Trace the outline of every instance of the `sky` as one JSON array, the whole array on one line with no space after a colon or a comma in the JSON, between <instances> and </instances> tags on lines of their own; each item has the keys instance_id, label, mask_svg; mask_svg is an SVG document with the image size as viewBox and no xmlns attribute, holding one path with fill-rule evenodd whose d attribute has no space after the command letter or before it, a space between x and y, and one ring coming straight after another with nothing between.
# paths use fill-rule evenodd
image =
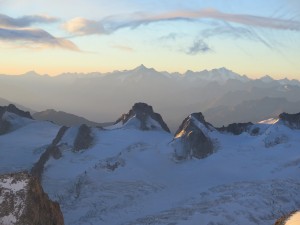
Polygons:
<instances>
[{"instance_id":1,"label":"sky","mask_svg":"<svg viewBox=\"0 0 300 225\"><path fill-rule=\"evenodd\" d=\"M33 70L41 74L56 75L65 72L107 72L117 70L132 69L143 63L146 67L152 67L159 71L182 72L189 70L197 71L225 67L238 73L247 75L253 78L258 78L267 75L278 78L300 79L300 0L294 0L150 0L19 0L0 0L0 56L1 62L0 73L13 75L20 74Z\"/></svg>"}]
</instances>

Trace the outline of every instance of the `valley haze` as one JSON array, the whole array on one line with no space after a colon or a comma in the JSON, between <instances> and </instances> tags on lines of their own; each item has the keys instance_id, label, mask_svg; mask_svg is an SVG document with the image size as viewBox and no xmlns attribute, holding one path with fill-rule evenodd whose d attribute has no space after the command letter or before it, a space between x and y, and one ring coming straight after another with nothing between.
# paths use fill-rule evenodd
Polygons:
<instances>
[{"instance_id":1,"label":"valley haze","mask_svg":"<svg viewBox=\"0 0 300 225\"><path fill-rule=\"evenodd\" d=\"M185 117L192 112L203 112L209 122L216 126L221 126L236 122L256 122L276 116L283 112L295 113L300 111L299 97L300 93L300 82L296 80L283 79L277 80L269 76L264 76L258 79L252 79L244 75L238 74L228 69L224 68L195 72L190 70L182 74L176 73L161 72L141 65L131 70L116 71L108 73L90 73L86 74L76 73L66 73L53 77L38 74L32 71L18 76L0 75L0 95L9 102L16 103L28 107L34 112L52 109L83 116L90 120L100 123L113 122L118 115L136 102L146 102L154 106L162 114L173 133Z\"/></svg>"}]
</instances>

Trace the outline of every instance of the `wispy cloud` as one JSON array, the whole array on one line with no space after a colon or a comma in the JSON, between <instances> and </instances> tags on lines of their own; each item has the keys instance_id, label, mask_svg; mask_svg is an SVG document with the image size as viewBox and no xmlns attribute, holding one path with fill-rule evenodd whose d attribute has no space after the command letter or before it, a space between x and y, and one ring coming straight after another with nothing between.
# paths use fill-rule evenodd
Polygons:
<instances>
[{"instance_id":1,"label":"wispy cloud","mask_svg":"<svg viewBox=\"0 0 300 225\"><path fill-rule=\"evenodd\" d=\"M269 48L273 48L269 40L267 40L256 32L252 27L232 26L232 25L228 23L224 23L221 25L217 25L214 27L202 30L200 35L204 38L209 38L217 36L228 37L235 39L245 39L255 41L257 41Z\"/></svg>"},{"instance_id":2,"label":"wispy cloud","mask_svg":"<svg viewBox=\"0 0 300 225\"><path fill-rule=\"evenodd\" d=\"M203 9L196 11L177 11L154 15L145 13L137 13L124 16L111 16L99 21L88 20L81 18L76 18L67 22L64 26L68 32L77 35L104 34L109 34L121 28L135 28L139 26L157 22L166 21L184 20L189 21L196 21L202 19L212 19L248 26L264 28L282 30L289 30L300 31L300 21L277 18L266 17L253 15L241 14L237 14L225 13L211 8L209 9Z\"/></svg>"},{"instance_id":3,"label":"wispy cloud","mask_svg":"<svg viewBox=\"0 0 300 225\"><path fill-rule=\"evenodd\" d=\"M0 40L10 42L16 42L14 43L23 46L21 47L37 48L54 47L58 47L66 49L75 51L79 51L78 47L75 44L68 40L61 38L57 38L53 36L49 33L43 30L39 29L33 29L29 28L25 29L12 29L0 28Z\"/></svg>"},{"instance_id":4,"label":"wispy cloud","mask_svg":"<svg viewBox=\"0 0 300 225\"><path fill-rule=\"evenodd\" d=\"M192 43L192 47L191 45L186 52L186 54L191 55L203 54L204 53L212 52L212 50L208 45L208 44L201 39L197 39L199 40L195 40L193 44Z\"/></svg>"},{"instance_id":5,"label":"wispy cloud","mask_svg":"<svg viewBox=\"0 0 300 225\"><path fill-rule=\"evenodd\" d=\"M134 50L134 49L128 46L120 45L113 45L112 47L119 50L129 52L133 52Z\"/></svg>"},{"instance_id":6,"label":"wispy cloud","mask_svg":"<svg viewBox=\"0 0 300 225\"><path fill-rule=\"evenodd\" d=\"M159 39L160 40L171 40L175 41L180 35L181 34L175 33L169 33L169 34L161 36Z\"/></svg>"},{"instance_id":7,"label":"wispy cloud","mask_svg":"<svg viewBox=\"0 0 300 225\"><path fill-rule=\"evenodd\" d=\"M73 19L72 19L67 22L63 24L63 28L70 33L76 35L83 35L100 34L107 33L101 22L90 20L85 19L85 18L78 17Z\"/></svg>"},{"instance_id":8,"label":"wispy cloud","mask_svg":"<svg viewBox=\"0 0 300 225\"><path fill-rule=\"evenodd\" d=\"M3 14L0 14L0 41L10 43L17 47L28 48L51 48L56 47L74 51L80 51L78 47L72 42L68 40L63 38L59 38L52 35L46 31L42 29L31 27L33 24L40 23L53 23L59 21L59 19L53 17L36 15L29 16L25 16L18 18L13 18Z\"/></svg>"},{"instance_id":9,"label":"wispy cloud","mask_svg":"<svg viewBox=\"0 0 300 225\"><path fill-rule=\"evenodd\" d=\"M51 23L58 22L59 20L58 18L42 15L33 15L25 16L18 18L13 18L3 14L0 14L0 26L3 27L24 27L28 27L36 23Z\"/></svg>"}]
</instances>

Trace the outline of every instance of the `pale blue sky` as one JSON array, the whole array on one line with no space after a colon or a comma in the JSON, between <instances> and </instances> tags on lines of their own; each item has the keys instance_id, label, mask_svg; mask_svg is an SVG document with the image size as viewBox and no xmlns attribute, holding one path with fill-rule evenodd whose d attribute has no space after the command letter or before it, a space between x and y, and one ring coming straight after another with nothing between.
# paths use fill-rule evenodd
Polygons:
<instances>
[{"instance_id":1,"label":"pale blue sky","mask_svg":"<svg viewBox=\"0 0 300 225\"><path fill-rule=\"evenodd\" d=\"M86 72L97 71L104 72L120 69L131 69L141 64L161 70L173 71L198 70L226 67L239 73L248 75L255 78L268 74L276 78L290 77L300 79L300 66L298 62L300 57L300 3L296 0L266 0L262 1L252 0L159 0L84 0L0 0L0 54L3 64L0 73L17 74L32 70L53 75L64 72Z\"/></svg>"}]
</instances>

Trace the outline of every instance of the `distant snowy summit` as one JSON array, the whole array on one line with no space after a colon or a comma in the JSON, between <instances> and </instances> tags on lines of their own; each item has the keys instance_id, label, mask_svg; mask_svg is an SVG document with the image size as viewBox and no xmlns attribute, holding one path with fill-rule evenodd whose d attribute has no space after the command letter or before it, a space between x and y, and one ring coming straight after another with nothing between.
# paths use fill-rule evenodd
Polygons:
<instances>
[{"instance_id":1,"label":"distant snowy summit","mask_svg":"<svg viewBox=\"0 0 300 225\"><path fill-rule=\"evenodd\" d=\"M120 82L134 82L132 83L140 82L144 79L148 79L153 80L158 79L179 80L189 82L216 82L220 84L224 84L230 80L238 81L244 83L250 81L254 81L245 75L242 75L224 67L208 70L196 71L188 70L184 73L175 72L171 73L164 71L161 72L156 70L153 68L149 68L142 64L141 65L131 70L125 70L121 71L117 70L112 72L104 73L97 72L89 73L65 73L57 75L55 79L61 79L65 81L70 81L74 79L79 79L96 78L107 79L108 75L112 80L116 80ZM266 75L256 80L266 84L277 82L282 85L295 85L300 86L300 82L294 79L292 80L286 78L278 80L274 79L270 75ZM30 71L26 73L19 76L29 79L36 79L37 77L41 78L50 79L52 78L48 75L40 75L34 71Z\"/></svg>"},{"instance_id":2,"label":"distant snowy summit","mask_svg":"<svg viewBox=\"0 0 300 225\"><path fill-rule=\"evenodd\" d=\"M216 82L222 84L226 83L229 80L237 80L241 82L246 82L250 80L246 75L240 75L224 67L222 67L222 68L210 70L205 70L197 72L192 71L188 70L184 75L183 73L184 78L190 81L203 80L207 82Z\"/></svg>"}]
</instances>

